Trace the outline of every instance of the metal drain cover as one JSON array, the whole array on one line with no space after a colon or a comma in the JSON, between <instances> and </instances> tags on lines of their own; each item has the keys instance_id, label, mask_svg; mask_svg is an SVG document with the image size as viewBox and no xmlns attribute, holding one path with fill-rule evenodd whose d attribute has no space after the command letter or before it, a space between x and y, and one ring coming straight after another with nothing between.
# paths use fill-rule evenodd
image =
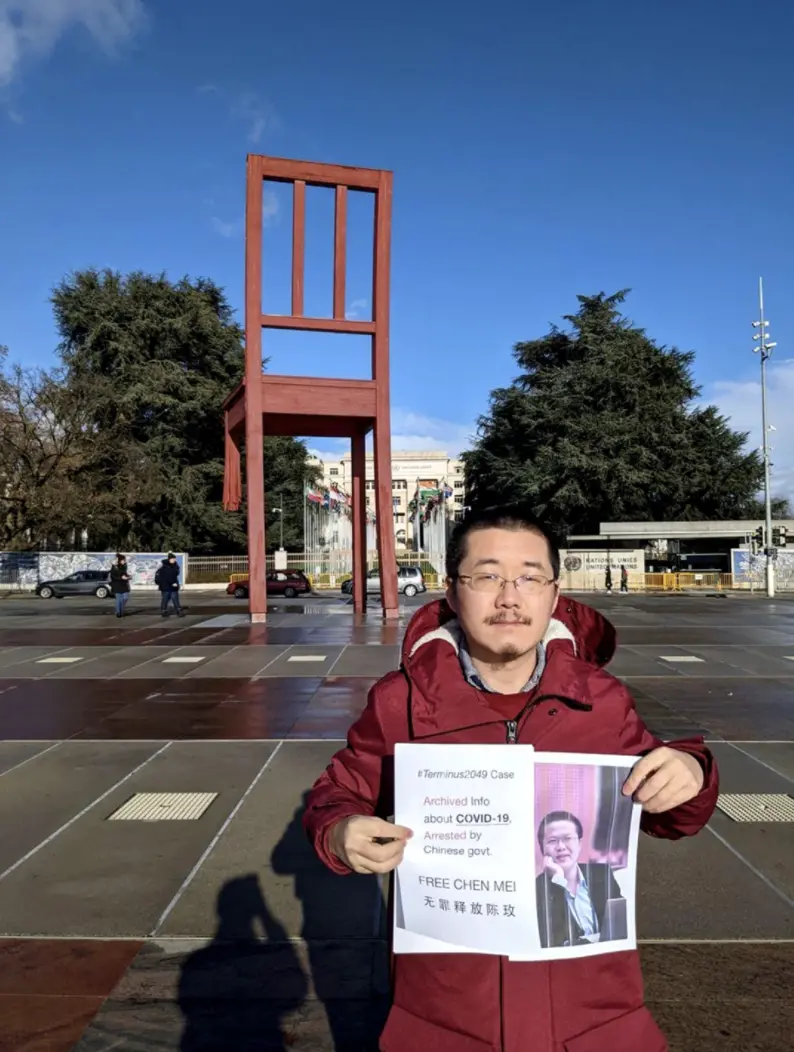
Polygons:
<instances>
[{"instance_id":1,"label":"metal drain cover","mask_svg":"<svg viewBox=\"0 0 794 1052\"><path fill-rule=\"evenodd\" d=\"M115 812L109 816L109 820L144 821L181 821L196 820L202 816L218 794L213 792L140 792L135 794Z\"/></svg>"},{"instance_id":2,"label":"metal drain cover","mask_svg":"<svg viewBox=\"0 0 794 1052\"><path fill-rule=\"evenodd\" d=\"M717 807L736 822L794 822L794 798L786 794L719 794Z\"/></svg>"}]
</instances>

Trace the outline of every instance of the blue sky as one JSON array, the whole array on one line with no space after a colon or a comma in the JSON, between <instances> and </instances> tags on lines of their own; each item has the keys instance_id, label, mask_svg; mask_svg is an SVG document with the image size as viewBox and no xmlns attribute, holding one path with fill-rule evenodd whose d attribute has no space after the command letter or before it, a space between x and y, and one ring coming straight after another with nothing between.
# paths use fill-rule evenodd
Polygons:
<instances>
[{"instance_id":1,"label":"blue sky","mask_svg":"<svg viewBox=\"0 0 794 1052\"><path fill-rule=\"evenodd\" d=\"M30 364L50 364L56 342L48 301L49 288L70 270L90 265L210 276L225 286L235 307L242 299L244 170L247 151L395 170L391 347L395 446L459 449L487 404L488 391L513 377L512 343L544 333L549 322L575 309L575 294L633 288L627 311L659 341L697 350L697 375L706 393L759 441L758 359L751 352L759 273L765 277L767 309L778 346L770 380L776 488L794 492L794 354L794 215L793 68L794 7L779 0L757 4L757 15L739 0L644 5L623 0L533 4L514 0L376 4L360 2L283 4L208 0L0 0L0 338L15 358ZM274 371L364 376L367 350L355 340L265 334ZM307 310L330 312L331 202L319 191L309 200ZM268 309L285 309L290 200L280 192L267 196L265 298ZM348 299L351 312L365 317L369 298L364 202L352 204Z\"/></svg>"}]
</instances>

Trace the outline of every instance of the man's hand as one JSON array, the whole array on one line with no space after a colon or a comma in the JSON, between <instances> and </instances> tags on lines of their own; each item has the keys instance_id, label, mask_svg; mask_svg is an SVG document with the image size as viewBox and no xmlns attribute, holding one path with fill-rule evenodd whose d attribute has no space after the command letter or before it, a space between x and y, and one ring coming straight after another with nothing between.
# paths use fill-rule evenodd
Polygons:
<instances>
[{"instance_id":1,"label":"man's hand","mask_svg":"<svg viewBox=\"0 0 794 1052\"><path fill-rule=\"evenodd\" d=\"M333 853L354 872L362 874L380 874L390 872L401 863L406 842L413 836L412 831L404 827L394 825L376 817L362 816L352 816L337 823L330 832L329 847ZM385 843L377 843L377 839L389 841Z\"/></svg>"},{"instance_id":2,"label":"man's hand","mask_svg":"<svg viewBox=\"0 0 794 1052\"><path fill-rule=\"evenodd\" d=\"M704 783L704 772L700 763L688 753L668 747L661 747L652 751L637 762L623 787L623 795L632 796L648 813L663 813L691 800L701 791Z\"/></svg>"},{"instance_id":3,"label":"man's hand","mask_svg":"<svg viewBox=\"0 0 794 1052\"><path fill-rule=\"evenodd\" d=\"M552 857L547 855L543 857L545 871L549 878L553 880L564 880L564 872L561 866L554 861Z\"/></svg>"}]
</instances>

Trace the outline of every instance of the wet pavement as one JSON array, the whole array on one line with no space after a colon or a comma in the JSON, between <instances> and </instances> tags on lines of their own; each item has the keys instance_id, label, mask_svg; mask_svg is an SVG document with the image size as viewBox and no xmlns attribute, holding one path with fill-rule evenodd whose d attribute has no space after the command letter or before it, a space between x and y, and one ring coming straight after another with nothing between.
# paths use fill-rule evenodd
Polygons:
<instances>
[{"instance_id":1,"label":"wet pavement","mask_svg":"<svg viewBox=\"0 0 794 1052\"><path fill-rule=\"evenodd\" d=\"M190 594L185 618L164 620L135 595L130 616L119 621L102 601L0 599L0 1051L31 1052L234 1049L371 1049L387 1001L380 888L367 878L333 876L314 860L299 825L304 794L340 744L376 679L397 666L404 623L421 600L413 600L397 625L383 626L375 613L356 623L349 605L336 597L276 603L267 625L250 627L238 602L206 594ZM794 823L736 822L720 811L702 836L674 844L644 838L640 858L638 921L650 1004L676 1052L789 1049L794 1016L788 978L794 965ZM610 669L629 683L646 724L665 740L700 732L709 739L720 763L723 792L791 795L794 787L794 603L749 599L589 597L617 626L620 646ZM137 792L217 793L198 820L185 822L114 822L108 817Z\"/></svg>"}]
</instances>

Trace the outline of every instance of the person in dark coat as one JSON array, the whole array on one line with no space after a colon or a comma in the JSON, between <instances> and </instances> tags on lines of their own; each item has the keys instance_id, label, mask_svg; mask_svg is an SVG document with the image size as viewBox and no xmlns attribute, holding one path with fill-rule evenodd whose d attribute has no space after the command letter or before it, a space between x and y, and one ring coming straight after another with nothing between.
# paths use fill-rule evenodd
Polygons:
<instances>
[{"instance_id":1,"label":"person in dark coat","mask_svg":"<svg viewBox=\"0 0 794 1052\"><path fill-rule=\"evenodd\" d=\"M349 730L347 741L310 791L303 823L319 857L334 873L384 874L399 866L408 838L424 834L393 824L395 744L406 742L477 745L526 743L539 749L637 757L621 792L642 805L641 828L651 836L673 840L700 832L715 810L719 787L716 764L702 737L665 743L648 731L625 684L602 668L614 655L616 631L597 611L559 594L560 552L549 531L520 508L473 511L455 528L447 549L447 600L424 605L412 618L404 637L401 666L372 686L365 711ZM446 1052L530 1052L603 1052L665 1052L668 1045L645 1004L638 952L626 951L571 960L513 961L495 955L428 953L394 955L392 965L393 1005L380 1041L381 1052L436 1049Z\"/></svg>"},{"instance_id":2,"label":"person in dark coat","mask_svg":"<svg viewBox=\"0 0 794 1052\"><path fill-rule=\"evenodd\" d=\"M172 604L176 613L180 617L184 616L184 612L181 607L179 599L179 575L180 569L176 557L173 553L169 553L158 569L155 578L155 582L161 593L161 616L165 618L168 616L168 605Z\"/></svg>"},{"instance_id":3,"label":"person in dark coat","mask_svg":"<svg viewBox=\"0 0 794 1052\"><path fill-rule=\"evenodd\" d=\"M624 594L628 593L628 581L629 581L627 569L625 565L621 565L620 572L621 572L620 583L620 591Z\"/></svg>"},{"instance_id":4,"label":"person in dark coat","mask_svg":"<svg viewBox=\"0 0 794 1052\"><path fill-rule=\"evenodd\" d=\"M605 924L607 901L623 898L610 865L596 862L579 862L584 831L580 820L572 813L557 810L545 816L538 827L538 839L544 862L544 871L536 879L536 901L541 946L545 948L581 945L601 941L610 941L615 937Z\"/></svg>"},{"instance_id":5,"label":"person in dark coat","mask_svg":"<svg viewBox=\"0 0 794 1052\"><path fill-rule=\"evenodd\" d=\"M613 585L611 567L608 565L605 572L605 587L608 594L611 594Z\"/></svg>"},{"instance_id":6,"label":"person in dark coat","mask_svg":"<svg viewBox=\"0 0 794 1052\"><path fill-rule=\"evenodd\" d=\"M116 561L110 569L110 581L111 591L115 598L115 607L116 617L120 618L124 616L126 604L130 594L130 582L131 576L124 554L117 554Z\"/></svg>"}]
</instances>

